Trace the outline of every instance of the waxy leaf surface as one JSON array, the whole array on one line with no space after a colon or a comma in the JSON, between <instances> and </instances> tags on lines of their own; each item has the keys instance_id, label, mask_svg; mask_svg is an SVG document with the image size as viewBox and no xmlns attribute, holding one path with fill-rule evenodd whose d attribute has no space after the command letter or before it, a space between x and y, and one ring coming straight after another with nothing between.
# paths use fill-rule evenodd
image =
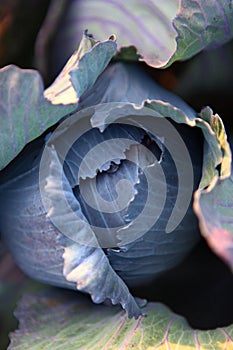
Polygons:
<instances>
[{"instance_id":1,"label":"waxy leaf surface","mask_svg":"<svg viewBox=\"0 0 233 350\"><path fill-rule=\"evenodd\" d=\"M9 66L5 67L0 70L0 134L1 141L0 146L0 170L6 166L23 148L26 144L39 136L46 130L75 109L80 96L87 89L94 83L98 76L107 65L114 54L116 47L115 41L111 40L101 43L97 43L84 35L79 49L71 58L51 87L44 91L42 79L38 72L33 70L24 70L14 66ZM72 73L72 83L70 81Z\"/></svg>"},{"instance_id":2,"label":"waxy leaf surface","mask_svg":"<svg viewBox=\"0 0 233 350\"><path fill-rule=\"evenodd\" d=\"M233 326L225 327L207 331L195 330L190 327L184 318L174 313L164 305L159 303L149 303L144 309L147 317L141 317L137 320L129 320L124 312L117 307L109 307L101 305L95 305L83 296L63 292L59 294L53 291L44 295L37 296L29 295L24 295L19 304L15 314L19 321L19 328L11 336L11 343L8 350L47 349L75 349L96 350L103 349L122 350L131 349L150 350L154 349L163 350L167 349L174 350L208 350L233 349Z\"/></svg>"},{"instance_id":3,"label":"waxy leaf surface","mask_svg":"<svg viewBox=\"0 0 233 350\"><path fill-rule=\"evenodd\" d=\"M110 33L116 35L119 53L119 57L128 60L143 60L149 65L157 68L169 65L175 61L188 59L202 50L208 48L219 46L230 40L233 36L233 6L231 1L227 0L168 0L163 2L155 0L150 1L132 0L127 1L121 0L114 0L110 1L104 0L93 0L89 1L81 0L72 1L59 27L56 42L65 47L65 51L58 54L58 61L61 66L65 59L75 48L79 39L86 28L99 40L103 40Z\"/></svg>"}]
</instances>

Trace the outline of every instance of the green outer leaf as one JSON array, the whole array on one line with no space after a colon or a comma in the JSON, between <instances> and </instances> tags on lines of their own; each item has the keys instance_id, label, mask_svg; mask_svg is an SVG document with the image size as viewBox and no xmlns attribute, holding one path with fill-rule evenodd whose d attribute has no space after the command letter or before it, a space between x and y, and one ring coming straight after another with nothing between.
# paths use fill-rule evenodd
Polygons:
<instances>
[{"instance_id":1,"label":"green outer leaf","mask_svg":"<svg viewBox=\"0 0 233 350\"><path fill-rule=\"evenodd\" d=\"M204 107L199 115L204 121L205 121L209 124L217 139L219 149L221 150L222 156L221 162L221 166L219 170L221 179L227 178L231 172L231 151L230 146L227 140L227 137L224 125L221 119L218 114L214 114L210 107ZM211 155L217 152L213 149L215 149L215 145L211 143L209 146L209 151L205 155L205 161L207 165L205 169L203 169L205 173L207 178L214 178L215 173L211 173L211 168L212 170L214 166L214 159L216 158Z\"/></svg>"},{"instance_id":2,"label":"green outer leaf","mask_svg":"<svg viewBox=\"0 0 233 350\"><path fill-rule=\"evenodd\" d=\"M14 66L9 66L0 70L0 130L0 136L1 140L0 147L0 170L6 166L23 148L26 144L40 135L48 128L54 124L62 117L74 109L74 105L64 106L66 105L59 105L55 106L43 97L43 85L42 80L38 72L31 70L23 70Z\"/></svg>"},{"instance_id":3,"label":"green outer leaf","mask_svg":"<svg viewBox=\"0 0 233 350\"><path fill-rule=\"evenodd\" d=\"M203 236L204 236L212 250L223 260L227 263L232 271L233 273L233 219L232 215L233 201L233 173L230 177L224 180L218 180L214 187L201 192L197 191L194 198L194 209L199 219L200 227Z\"/></svg>"},{"instance_id":4,"label":"green outer leaf","mask_svg":"<svg viewBox=\"0 0 233 350\"><path fill-rule=\"evenodd\" d=\"M196 126L201 128L205 138L204 149L203 169L201 182L199 188L202 189L211 184L215 177L220 173L220 178L225 178L229 176L231 172L231 153L222 121L220 117L216 114L214 115L212 111L209 107L205 107L197 117L191 118L186 115L179 109L161 101L152 101L151 106L155 110L160 112L164 117L169 117L179 123L184 123L191 126ZM218 166L220 170L216 170Z\"/></svg>"},{"instance_id":5,"label":"green outer leaf","mask_svg":"<svg viewBox=\"0 0 233 350\"><path fill-rule=\"evenodd\" d=\"M47 129L56 123L63 117L72 112L76 108L79 98L85 90L92 86L99 75L105 68L116 51L116 44L113 36L110 40L103 42L96 42L85 34L79 49L70 59L52 86L45 91L41 77L38 72L31 70L23 70L14 66L9 66L0 70L0 136L1 140L0 149L0 170L6 166L23 148L26 144L39 136Z\"/></svg>"},{"instance_id":6,"label":"green outer leaf","mask_svg":"<svg viewBox=\"0 0 233 350\"><path fill-rule=\"evenodd\" d=\"M226 0L181 0L179 12L173 22L174 26L178 32L177 41L177 47L176 51L168 63L168 66L177 60L184 60L189 58L206 48L219 46L232 39L233 35L233 20L232 22L233 10L232 1Z\"/></svg>"},{"instance_id":7,"label":"green outer leaf","mask_svg":"<svg viewBox=\"0 0 233 350\"><path fill-rule=\"evenodd\" d=\"M116 307L109 307L101 305L94 305L85 297L63 292L59 294L53 291L43 296L24 295L19 304L15 314L19 321L19 329L10 335L11 343L8 350L47 349L70 349L97 350L104 349L108 350L131 349L150 350L154 349L163 350L167 349L174 350L204 350L233 349L233 326L204 331L194 330L188 325L184 318L174 313L161 303L149 303L145 309L148 317L141 317L137 320L129 320L123 311Z\"/></svg>"},{"instance_id":8,"label":"green outer leaf","mask_svg":"<svg viewBox=\"0 0 233 350\"><path fill-rule=\"evenodd\" d=\"M84 34L78 50L72 55L63 69L52 85L45 91L45 97L50 100L54 104L58 104L77 103L81 95L94 84L98 77L106 67L116 52L117 46L115 41L115 37L113 34L108 40L100 42L96 41L85 32Z\"/></svg>"},{"instance_id":9,"label":"green outer leaf","mask_svg":"<svg viewBox=\"0 0 233 350\"><path fill-rule=\"evenodd\" d=\"M206 165L203 169L203 176L205 179L204 186L200 187L204 190L197 190L194 196L194 210L199 220L200 229L203 236L212 250L224 261L228 264L233 272L233 221L232 217L233 197L233 184L231 170L231 151L227 139L223 123L218 115L213 115L210 108L206 108L199 114L209 124L217 139L220 152L221 150L222 156L221 165L219 171L219 177L216 169L218 154L219 153L213 138L212 140L205 149L204 157L204 161ZM203 189L207 184L211 185L207 189ZM203 130L205 134L207 133Z\"/></svg>"}]
</instances>

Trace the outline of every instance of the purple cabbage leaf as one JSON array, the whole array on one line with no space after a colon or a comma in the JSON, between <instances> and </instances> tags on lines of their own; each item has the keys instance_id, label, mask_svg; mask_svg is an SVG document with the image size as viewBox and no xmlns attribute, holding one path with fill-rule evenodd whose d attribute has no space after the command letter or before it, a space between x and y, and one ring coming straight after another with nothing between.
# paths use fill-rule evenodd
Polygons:
<instances>
[{"instance_id":1,"label":"purple cabbage leaf","mask_svg":"<svg viewBox=\"0 0 233 350\"><path fill-rule=\"evenodd\" d=\"M227 0L175 0L170 0L165 2L136 0L132 1L114 0L110 1L104 0L71 0L57 28L58 33L55 37L54 47L51 51L51 59L54 63L56 72L60 68L71 53L75 50L77 43L81 38L84 29L95 35L99 40L103 40L109 33L115 33L118 43L119 58L129 60L141 60L153 67L157 68L169 66L176 60L186 60L203 50L219 46L233 38L233 26L232 22L233 8L231 1ZM64 46L64 51L56 49ZM72 31L70 24L72 22Z\"/></svg>"}]
</instances>

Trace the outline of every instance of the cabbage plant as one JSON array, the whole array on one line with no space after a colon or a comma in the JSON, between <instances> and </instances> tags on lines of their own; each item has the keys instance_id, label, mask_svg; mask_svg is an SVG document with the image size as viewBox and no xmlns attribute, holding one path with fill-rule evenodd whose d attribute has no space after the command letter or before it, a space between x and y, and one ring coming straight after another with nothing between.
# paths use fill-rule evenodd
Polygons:
<instances>
[{"instance_id":1,"label":"cabbage plant","mask_svg":"<svg viewBox=\"0 0 233 350\"><path fill-rule=\"evenodd\" d=\"M189 58L204 48L214 47L231 39L233 27L231 2L193 1L168 2L162 6L155 3L90 1L73 1L63 17L56 40L67 47L58 54L60 58L76 45L78 38L87 26L97 40L85 30L79 46L53 83L45 90L40 75L36 70L24 70L12 65L2 68L0 73L1 99L1 122L0 195L5 200L1 202L0 229L4 241L22 270L31 277L48 284L80 291L90 296L93 302L76 292L72 297L65 291L25 296L21 301L16 312L21 327L11 337L10 349L30 348L32 342L38 349L44 344L51 349L59 346L70 348L70 343L77 348L103 349L166 347L184 349L206 348L207 344L213 348L231 348L233 325L224 325L216 330L204 331L192 329L182 316L178 316L163 304L145 301L143 292L134 295L134 288L150 288L152 281L181 263L203 236L211 250L232 270L233 265L232 244L232 192L231 153L222 119L208 106L197 112L175 94L163 88L146 72L141 60L154 69L170 65L176 60ZM75 13L76 37L62 26L71 22ZM122 27L127 18L131 24L122 36ZM59 319L62 311L62 324L54 324L54 319Z\"/></svg>"}]
</instances>

